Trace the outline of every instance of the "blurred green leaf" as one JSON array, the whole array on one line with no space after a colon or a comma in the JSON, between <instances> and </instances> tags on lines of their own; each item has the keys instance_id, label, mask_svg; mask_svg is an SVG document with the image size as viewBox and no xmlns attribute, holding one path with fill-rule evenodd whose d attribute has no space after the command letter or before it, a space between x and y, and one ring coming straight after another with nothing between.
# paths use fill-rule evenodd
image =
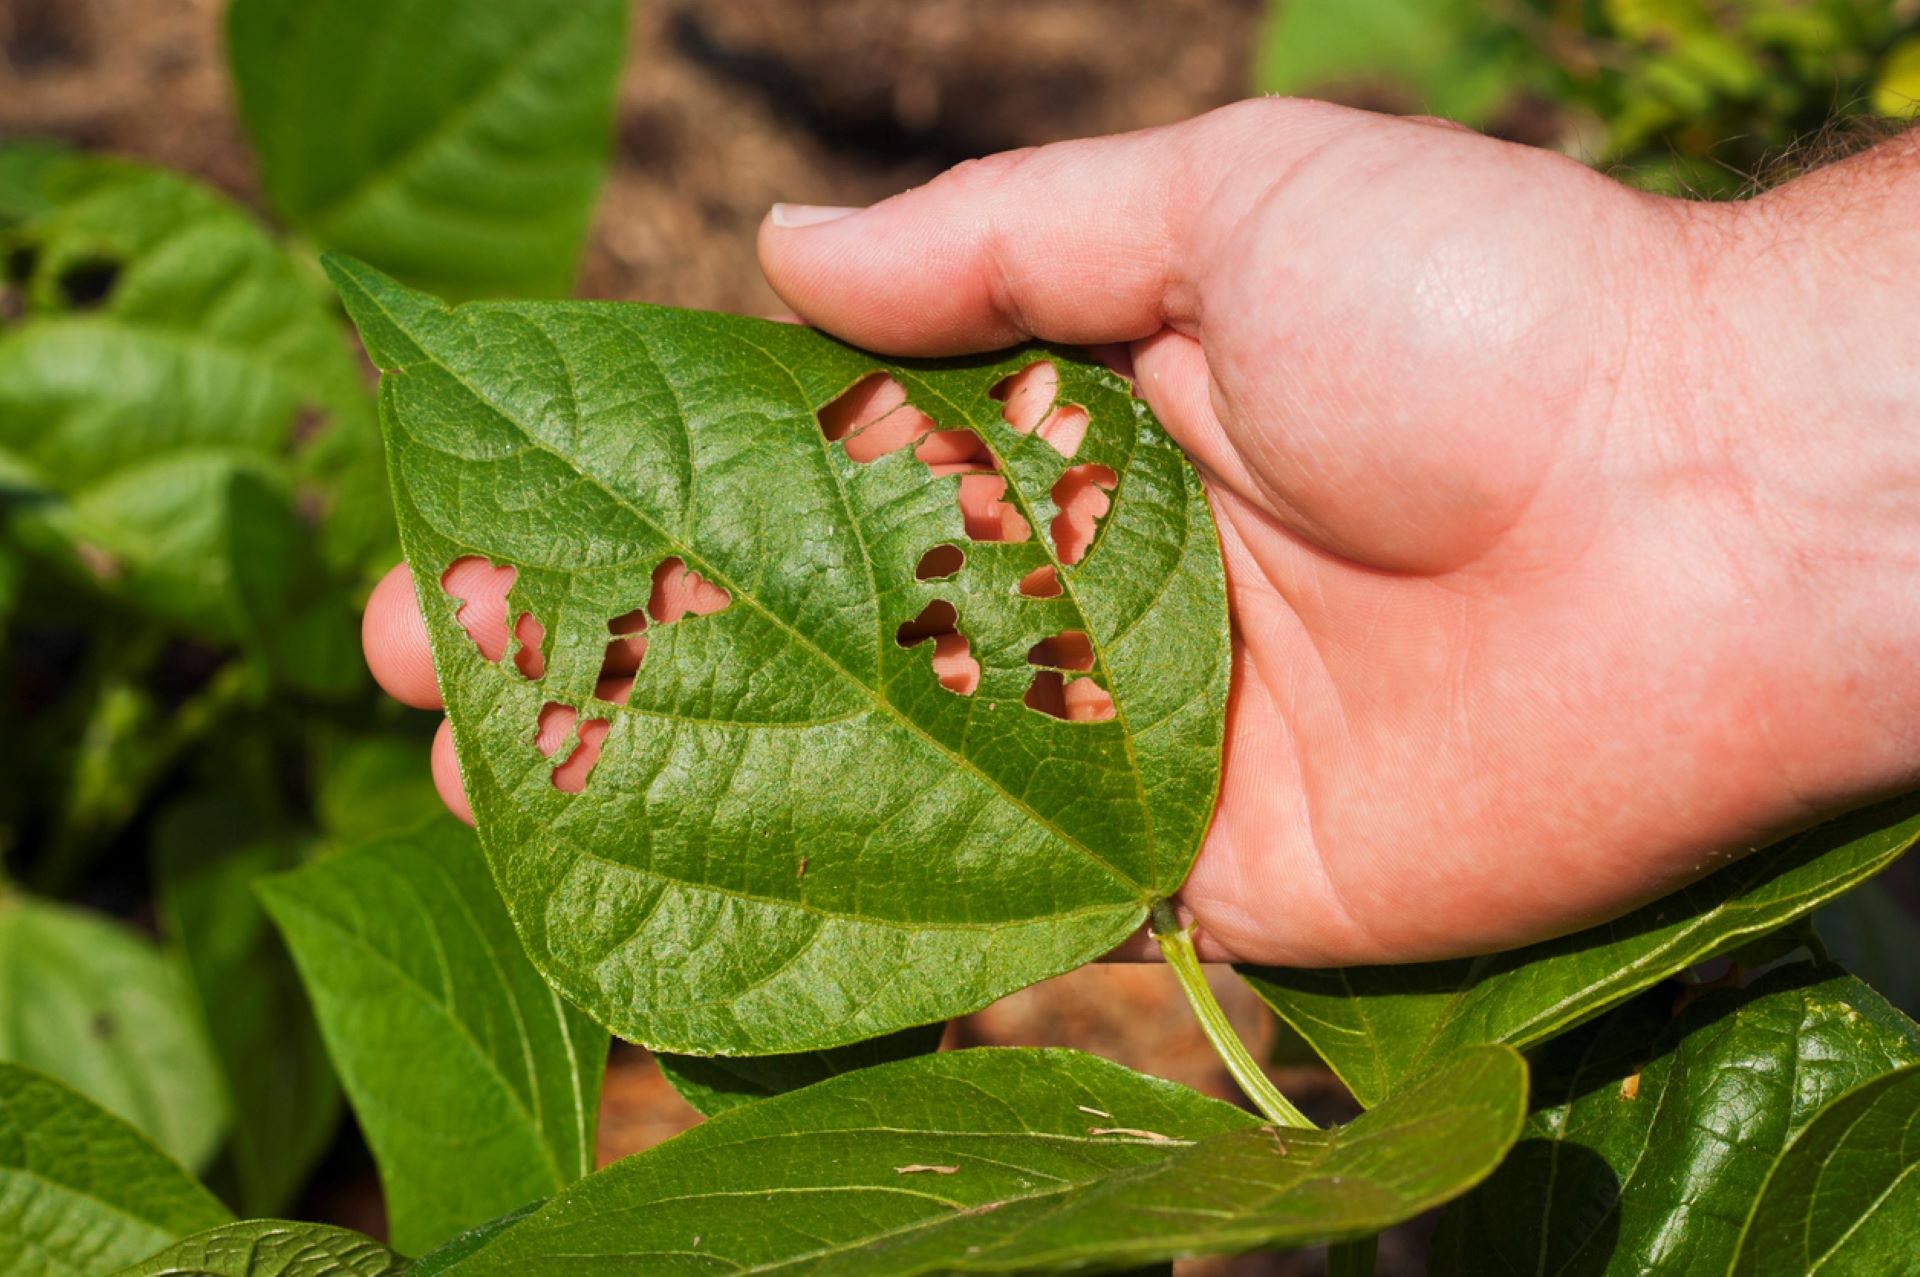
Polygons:
<instances>
[{"instance_id":1,"label":"blurred green leaf","mask_svg":"<svg viewBox=\"0 0 1920 1277\"><path fill-rule=\"evenodd\" d=\"M310 626L316 597L331 595L333 629L345 632L347 603L320 565L351 578L392 553L391 517L380 504L335 501L337 488L377 486L381 460L368 397L341 326L320 288L240 209L184 178L115 161L88 159L60 164L44 182L50 206L5 234L9 259L22 269L26 319L0 331L0 513L20 541L97 589L214 640L260 639L277 629Z\"/></svg>"},{"instance_id":2,"label":"blurred green leaf","mask_svg":"<svg viewBox=\"0 0 1920 1277\"><path fill-rule=\"evenodd\" d=\"M1762 849L1681 890L1611 922L1554 940L1483 958L1397 966L1308 970L1246 967L1240 972L1268 1004L1315 1048L1363 1104L1375 1104L1415 1074L1435 1066L1456 1051L1489 1041L1524 1047L1542 1042L1671 975L1781 927L1872 876L1920 841L1920 794L1913 794L1840 818Z\"/></svg>"},{"instance_id":3,"label":"blurred green leaf","mask_svg":"<svg viewBox=\"0 0 1920 1277\"><path fill-rule=\"evenodd\" d=\"M1722 1277L1731 1261L1746 1217L1776 1159L1828 1101L1886 1070L1920 1060L1920 1029L1867 986L1836 968L1800 964L1775 969L1748 988L1712 990L1673 1016L1676 989L1663 986L1541 1049L1533 1060L1533 1112L1514 1152L1485 1184L1447 1207L1428 1258L1436 1277L1499 1277L1503 1274L1659 1273L1664 1277Z\"/></svg>"},{"instance_id":4,"label":"blurred green leaf","mask_svg":"<svg viewBox=\"0 0 1920 1277\"><path fill-rule=\"evenodd\" d=\"M1920 111L1920 34L1903 40L1890 51L1881 66L1873 91L1872 101L1874 110L1882 115L1897 119L1910 118Z\"/></svg>"},{"instance_id":5,"label":"blurred green leaf","mask_svg":"<svg viewBox=\"0 0 1920 1277\"><path fill-rule=\"evenodd\" d=\"M316 807L321 828L332 842L343 846L413 829L445 812L430 772L430 742L398 735L366 735L323 743L317 758Z\"/></svg>"},{"instance_id":6,"label":"blurred green leaf","mask_svg":"<svg viewBox=\"0 0 1920 1277\"><path fill-rule=\"evenodd\" d=\"M580 1182L439 1271L453 1277L564 1271L577 1277L690 1269L911 1274L1109 1271L1187 1256L1303 1245L1371 1233L1460 1193L1490 1171L1511 1144L1524 1110L1525 1069L1517 1053L1494 1046L1461 1056L1447 1069L1337 1131L1280 1130L1232 1106L1076 1051L980 1049L920 1056L852 1073L724 1113L660 1146L623 1160Z\"/></svg>"},{"instance_id":7,"label":"blurred green leaf","mask_svg":"<svg viewBox=\"0 0 1920 1277\"><path fill-rule=\"evenodd\" d=\"M837 1075L938 1050L946 1025L936 1022L835 1049L756 1057L705 1057L665 1054L655 1056L661 1071L676 1092L701 1114L709 1117L738 1106L805 1087Z\"/></svg>"},{"instance_id":8,"label":"blurred green leaf","mask_svg":"<svg viewBox=\"0 0 1920 1277\"><path fill-rule=\"evenodd\" d=\"M1767 1273L1821 1273L1900 1276L1920 1271L1920 1065L1910 1065L1872 1080L1827 1105L1780 1159L1746 1223L1731 1277L1764 1277Z\"/></svg>"},{"instance_id":9,"label":"blurred green leaf","mask_svg":"<svg viewBox=\"0 0 1920 1277\"><path fill-rule=\"evenodd\" d=\"M1846 893L1817 912L1810 918L1814 933L1834 962L1855 974L1908 1015L1920 1014L1920 922L1877 880Z\"/></svg>"},{"instance_id":10,"label":"blurred green leaf","mask_svg":"<svg viewBox=\"0 0 1920 1277\"><path fill-rule=\"evenodd\" d=\"M46 180L55 168L73 157L70 149L57 141L29 139L0 143L0 230L45 212L51 205L46 189Z\"/></svg>"},{"instance_id":11,"label":"blurred green leaf","mask_svg":"<svg viewBox=\"0 0 1920 1277\"><path fill-rule=\"evenodd\" d=\"M120 1271L112 1277L399 1277L408 1270L409 1262L362 1234L324 1224L257 1219L231 1223L188 1238Z\"/></svg>"},{"instance_id":12,"label":"blurred green leaf","mask_svg":"<svg viewBox=\"0 0 1920 1277\"><path fill-rule=\"evenodd\" d=\"M399 6L384 0L235 0L228 13L228 49L243 119L253 140L266 193L282 217L321 246L350 252L414 283L447 295L562 295L571 289L593 204L609 161L615 84L624 60L629 0L419 0Z\"/></svg>"},{"instance_id":13,"label":"blurred green leaf","mask_svg":"<svg viewBox=\"0 0 1920 1277\"><path fill-rule=\"evenodd\" d=\"M11 1064L0 1064L0 1271L18 1277L91 1277L132 1261L177 1238L219 1225L230 1218L225 1208L137 1130L52 1077Z\"/></svg>"},{"instance_id":14,"label":"blurred green leaf","mask_svg":"<svg viewBox=\"0 0 1920 1277\"><path fill-rule=\"evenodd\" d=\"M193 994L175 961L126 926L102 915L13 894L0 899L0 1059L34 1068L65 1082L102 1107L130 1121L170 1155L190 1168L204 1167L225 1134L228 1118L223 1082L193 1004Z\"/></svg>"},{"instance_id":15,"label":"blurred green leaf","mask_svg":"<svg viewBox=\"0 0 1920 1277\"><path fill-rule=\"evenodd\" d=\"M290 947L318 1014L329 1052L378 1163L395 1245L416 1254L535 1198L546 1196L592 1170L599 1088L608 1048L608 1036L549 989L527 961L471 831L445 815L408 835L367 844L260 882L258 891Z\"/></svg>"},{"instance_id":16,"label":"blurred green leaf","mask_svg":"<svg viewBox=\"0 0 1920 1277\"><path fill-rule=\"evenodd\" d=\"M299 865L301 857L294 838L273 835L248 809L220 799L198 798L177 804L162 815L153 834L158 903L169 931L182 952L235 1112L230 1144L238 1207L247 1216L271 1216L287 1209L331 1141L341 1113L341 1098L309 1003L290 958L252 889L257 878Z\"/></svg>"}]
</instances>

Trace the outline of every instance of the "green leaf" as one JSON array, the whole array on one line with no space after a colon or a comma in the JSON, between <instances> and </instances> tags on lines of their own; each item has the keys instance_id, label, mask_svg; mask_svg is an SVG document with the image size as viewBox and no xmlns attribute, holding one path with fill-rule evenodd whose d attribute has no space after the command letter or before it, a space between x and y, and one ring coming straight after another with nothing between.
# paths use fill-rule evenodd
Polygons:
<instances>
[{"instance_id":1,"label":"green leaf","mask_svg":"<svg viewBox=\"0 0 1920 1277\"><path fill-rule=\"evenodd\" d=\"M162 816L154 836L158 903L168 929L183 953L234 1110L231 1150L238 1205L246 1216L270 1216L288 1208L332 1138L341 1112L341 1098L310 1005L286 949L253 892L255 879L300 864L299 849L291 838L260 834L260 822L238 804L205 799L179 804Z\"/></svg>"},{"instance_id":2,"label":"green leaf","mask_svg":"<svg viewBox=\"0 0 1920 1277\"><path fill-rule=\"evenodd\" d=\"M72 152L62 144L48 140L29 139L0 143L0 230L44 212L51 206L45 187L48 175L71 158Z\"/></svg>"},{"instance_id":3,"label":"green leaf","mask_svg":"<svg viewBox=\"0 0 1920 1277\"><path fill-rule=\"evenodd\" d=\"M1920 950L1920 921L1880 881L1869 882L1829 903L1810 917L1813 931L1835 962L1852 972L1908 1015L1920 1015L1920 965L1913 958Z\"/></svg>"},{"instance_id":4,"label":"green leaf","mask_svg":"<svg viewBox=\"0 0 1920 1277\"><path fill-rule=\"evenodd\" d=\"M498 293L560 295L570 290L592 207L609 159L614 92L625 51L628 0L335 0L236 0L229 10L228 47L243 120L254 143L267 196L284 219L323 246L354 253L418 284L461 296Z\"/></svg>"},{"instance_id":5,"label":"green leaf","mask_svg":"<svg viewBox=\"0 0 1920 1277\"><path fill-rule=\"evenodd\" d=\"M1259 45L1256 81L1263 92L1305 96L1340 89L1404 94L1406 107L1480 126L1489 123L1522 89L1543 79L1545 60L1531 43L1475 0L1287 0L1269 6Z\"/></svg>"},{"instance_id":6,"label":"green leaf","mask_svg":"<svg viewBox=\"0 0 1920 1277\"><path fill-rule=\"evenodd\" d=\"M608 1048L607 1037L552 992L525 959L470 832L445 816L407 836L372 843L260 882L258 891L287 940L315 1006L328 1049L380 1169L394 1245L414 1254L537 1197L544 1197L592 1170L599 1084Z\"/></svg>"},{"instance_id":7,"label":"green leaf","mask_svg":"<svg viewBox=\"0 0 1920 1277\"><path fill-rule=\"evenodd\" d=\"M0 1059L35 1068L60 1079L109 1111L127 1119L173 1157L191 1168L203 1166L221 1142L228 1118L221 1077L193 1006L193 995L177 965L145 939L114 920L82 910L18 896L0 898Z\"/></svg>"},{"instance_id":8,"label":"green leaf","mask_svg":"<svg viewBox=\"0 0 1920 1277\"><path fill-rule=\"evenodd\" d=\"M1872 1080L1827 1105L1775 1165L1745 1227L1731 1277L1755 1277L1776 1272L1881 1275L1893 1277L1920 1271L1920 1065L1911 1065Z\"/></svg>"},{"instance_id":9,"label":"green leaf","mask_svg":"<svg viewBox=\"0 0 1920 1277\"><path fill-rule=\"evenodd\" d=\"M831 1050L753 1057L705 1057L664 1054L655 1057L662 1073L681 1097L701 1114L710 1117L728 1109L821 1082L845 1073L938 1050L946 1025L937 1022Z\"/></svg>"},{"instance_id":10,"label":"green leaf","mask_svg":"<svg viewBox=\"0 0 1920 1277\"><path fill-rule=\"evenodd\" d=\"M1843 817L1746 856L1703 880L1609 923L1508 953L1448 962L1320 971L1244 968L1240 972L1277 1013L1313 1045L1363 1104L1377 1103L1406 1079L1471 1045L1500 1041L1523 1047L1542 1042L1673 974L1783 926L1879 872L1920 840L1920 798L1917 793Z\"/></svg>"},{"instance_id":11,"label":"green leaf","mask_svg":"<svg viewBox=\"0 0 1920 1277\"><path fill-rule=\"evenodd\" d=\"M139 1263L123 1269L113 1277L398 1277L408 1269L407 1261L362 1234L324 1224L255 1219L233 1223L190 1237Z\"/></svg>"},{"instance_id":12,"label":"green leaf","mask_svg":"<svg viewBox=\"0 0 1920 1277\"><path fill-rule=\"evenodd\" d=\"M568 996L621 1036L681 1054L772 1054L826 1048L962 1013L1110 950L1183 880L1209 820L1217 781L1230 652L1219 547L1198 476L1121 379L1065 350L1036 349L942 362L886 362L798 325L626 304L473 304L452 312L358 264L328 263L383 377L381 412L402 528L482 843L534 961ZM952 474L934 477L905 446L865 465L825 438L816 412L882 369L941 430L974 432L1030 538L991 542L966 537ZM463 631L440 575L455 560L478 554L517 572L508 603L545 629L545 677L524 678L513 658L489 662ZM677 562L728 593L725 608L649 625L639 674L626 701L598 684L612 621L647 605L656 576ZM1041 434L1015 431L990 393L1008 376L1042 360L1057 370L1059 404L1079 405L1091 422L1070 460ZM548 704L612 726L581 794L562 791L536 741L535 724ZM1069 465L1104 467L1116 487L1083 560L1062 564L1049 531ZM948 690L932 672L928 642L902 646L900 629L946 603L982 674L971 695ZM1022 702L1072 673L1039 673L1029 656L1090 668L1084 690L1112 695L1112 718L1067 722ZM1043 638L1087 635L1081 660L1033 651ZM1057 574L1054 597L1025 596L1020 584L1044 568ZM965 559L946 567L923 557L943 544Z\"/></svg>"},{"instance_id":13,"label":"green leaf","mask_svg":"<svg viewBox=\"0 0 1920 1277\"><path fill-rule=\"evenodd\" d=\"M347 342L320 289L243 210L179 176L116 162L89 159L59 165L45 182L51 207L6 235L12 258L26 263L26 321L0 332L0 467L7 499L0 506L19 538L80 581L215 640L254 639L310 619L283 604L295 597L311 611L323 581L317 564L355 573L391 543L391 515L377 504L335 501L337 488L372 481L380 461L370 406ZM303 551L290 561L262 556L255 541L263 525L279 547ZM320 549L304 549L312 532L296 509L321 519ZM334 631L345 625L346 600L332 598ZM235 513L235 485L252 507Z\"/></svg>"},{"instance_id":14,"label":"green leaf","mask_svg":"<svg viewBox=\"0 0 1920 1277\"><path fill-rule=\"evenodd\" d=\"M551 1271L562 1260L573 1275L742 1270L818 1273L1053 1272L1145 1265L1177 1256L1303 1245L1370 1233L1457 1194L1492 1170L1517 1133L1524 1109L1525 1067L1515 1052L1495 1046L1477 1051L1339 1131L1279 1131L1240 1110L1094 1057L1066 1051L985 1049L921 1056L861 1071L723 1113L665 1144L623 1160L578 1184L444 1272L454 1277Z\"/></svg>"},{"instance_id":15,"label":"green leaf","mask_svg":"<svg viewBox=\"0 0 1920 1277\"><path fill-rule=\"evenodd\" d=\"M432 780L428 739L389 735L368 735L326 743L320 751L316 784L316 808L321 827L330 839L345 845L412 830L445 811Z\"/></svg>"},{"instance_id":16,"label":"green leaf","mask_svg":"<svg viewBox=\"0 0 1920 1277\"><path fill-rule=\"evenodd\" d=\"M132 1261L177 1238L218 1225L230 1217L223 1206L137 1130L54 1079L16 1065L0 1064L0 1271L24 1277L88 1277Z\"/></svg>"},{"instance_id":17,"label":"green leaf","mask_svg":"<svg viewBox=\"0 0 1920 1277\"><path fill-rule=\"evenodd\" d=\"M1834 968L1800 964L1776 969L1746 989L1713 990L1673 1017L1674 989L1663 986L1542 1049L1533 1063L1534 1106L1521 1142L1489 1181L1447 1208L1428 1260L1436 1275L1660 1273L1662 1277L1726 1273L1745 1220L1773 1163L1827 1101L1889 1069L1920 1060L1920 1029L1856 979Z\"/></svg>"}]
</instances>

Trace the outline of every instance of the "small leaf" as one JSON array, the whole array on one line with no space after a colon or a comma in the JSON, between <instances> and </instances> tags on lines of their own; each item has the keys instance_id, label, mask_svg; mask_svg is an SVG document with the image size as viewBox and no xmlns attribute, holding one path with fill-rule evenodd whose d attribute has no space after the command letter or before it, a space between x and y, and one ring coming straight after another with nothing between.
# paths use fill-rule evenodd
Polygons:
<instances>
[{"instance_id":1,"label":"small leaf","mask_svg":"<svg viewBox=\"0 0 1920 1277\"><path fill-rule=\"evenodd\" d=\"M1568 936L1485 958L1400 966L1307 971L1248 967L1239 970L1263 999L1316 1049L1364 1105L1376 1103L1413 1075L1472 1045L1495 1041L1525 1047L1547 1039L1686 968L1781 927L1872 876L1920 841L1920 795L1909 795L1829 822L1756 852L1671 895L1613 921Z\"/></svg>"},{"instance_id":2,"label":"small leaf","mask_svg":"<svg viewBox=\"0 0 1920 1277\"><path fill-rule=\"evenodd\" d=\"M281 216L322 246L352 252L418 284L463 296L500 292L557 295L570 290L589 216L609 159L614 91L626 49L627 0L434 0L397 6L381 0L236 0L228 12L228 49L243 120L252 139L267 195Z\"/></svg>"},{"instance_id":3,"label":"small leaf","mask_svg":"<svg viewBox=\"0 0 1920 1277\"><path fill-rule=\"evenodd\" d=\"M1448 1206L1428 1260L1436 1275L1658 1273L1665 1277L1726 1274L1744 1221L1776 1159L1826 1102L1890 1068L1920 1060L1920 1029L1862 983L1837 969L1800 964L1775 969L1746 989L1713 990L1673 1017L1674 987L1664 985L1542 1049L1533 1063L1534 1108L1520 1144L1486 1184Z\"/></svg>"},{"instance_id":4,"label":"small leaf","mask_svg":"<svg viewBox=\"0 0 1920 1277\"><path fill-rule=\"evenodd\" d=\"M337 257L328 265L383 377L382 416L400 519L481 841L534 962L568 997L623 1037L680 1054L775 1054L832 1047L961 1013L1107 952L1183 881L1209 820L1217 783L1230 652L1219 546L1197 474L1120 378L1061 349L935 362L886 362L797 325L628 304L442 305ZM467 633L446 574L457 566L478 583L507 580L513 634ZM1084 430L1050 432L1001 397L1016 374L1051 364L1056 411L1085 414ZM1039 595L1021 587L1044 569L1056 588Z\"/></svg>"},{"instance_id":5,"label":"small leaf","mask_svg":"<svg viewBox=\"0 0 1920 1277\"><path fill-rule=\"evenodd\" d=\"M428 740L385 735L370 735L327 742L320 751L315 782L317 815L324 833L337 844L348 845L411 830L441 813L443 806L430 776Z\"/></svg>"},{"instance_id":6,"label":"small leaf","mask_svg":"<svg viewBox=\"0 0 1920 1277\"><path fill-rule=\"evenodd\" d=\"M299 864L300 853L290 838L260 835L260 822L245 808L213 799L181 803L161 816L154 837L158 906L182 953L235 1111L231 1147L237 1203L247 1216L273 1215L288 1207L332 1139L341 1113L341 1098L310 1005L284 945L253 892L256 879Z\"/></svg>"},{"instance_id":7,"label":"small leaf","mask_svg":"<svg viewBox=\"0 0 1920 1277\"><path fill-rule=\"evenodd\" d=\"M849 1072L938 1050L945 1024L919 1026L836 1049L759 1057L704 1057L663 1054L656 1057L660 1070L677 1093L701 1114L710 1117L728 1109L807 1086Z\"/></svg>"},{"instance_id":8,"label":"small leaf","mask_svg":"<svg viewBox=\"0 0 1920 1277\"><path fill-rule=\"evenodd\" d=\"M526 960L470 832L446 816L410 834L361 846L260 883L258 891L289 945L319 1016L327 1047L380 1168L394 1245L416 1254L534 1198L546 1196L591 1170L599 1086L608 1046L606 1036L550 990Z\"/></svg>"},{"instance_id":9,"label":"small leaf","mask_svg":"<svg viewBox=\"0 0 1920 1277\"><path fill-rule=\"evenodd\" d=\"M1370 1233L1457 1194L1493 1169L1517 1133L1524 1108L1525 1066L1509 1048L1482 1048L1339 1131L1278 1131L1240 1110L1099 1059L1067 1051L986 1049L920 1056L851 1074L733 1110L582 1181L446 1270L449 1277L565 1270L576 1277L643 1272L739 1270L911 1274L959 1271L1042 1273L1140 1266L1180 1256L1302 1245ZM1090 1132L1087 1107L1165 1139ZM951 1173L900 1174L912 1166L954 1168Z\"/></svg>"},{"instance_id":10,"label":"small leaf","mask_svg":"<svg viewBox=\"0 0 1920 1277\"><path fill-rule=\"evenodd\" d=\"M137 1130L54 1079L22 1067L0 1063L0 1272L47 1277L90 1277L132 1261L177 1238L215 1226L230 1218L225 1208Z\"/></svg>"},{"instance_id":11,"label":"small leaf","mask_svg":"<svg viewBox=\"0 0 1920 1277\"><path fill-rule=\"evenodd\" d=\"M120 1270L114 1277L398 1277L409 1269L406 1261L378 1243L358 1233L324 1224L267 1220L249 1220L228 1224L186 1239L141 1262Z\"/></svg>"},{"instance_id":12,"label":"small leaf","mask_svg":"<svg viewBox=\"0 0 1920 1277\"><path fill-rule=\"evenodd\" d=\"M53 903L16 896L0 899L0 1059L46 1072L137 1127L169 1154L190 1168L202 1167L218 1147L229 1120L221 1077L193 1004L193 995L180 969L148 941L111 918Z\"/></svg>"},{"instance_id":13,"label":"small leaf","mask_svg":"<svg viewBox=\"0 0 1920 1277\"><path fill-rule=\"evenodd\" d=\"M1776 1272L1897 1275L1920 1271L1920 1065L1910 1065L1872 1080L1827 1105L1775 1165L1745 1227L1731 1277L1755 1277Z\"/></svg>"}]
</instances>

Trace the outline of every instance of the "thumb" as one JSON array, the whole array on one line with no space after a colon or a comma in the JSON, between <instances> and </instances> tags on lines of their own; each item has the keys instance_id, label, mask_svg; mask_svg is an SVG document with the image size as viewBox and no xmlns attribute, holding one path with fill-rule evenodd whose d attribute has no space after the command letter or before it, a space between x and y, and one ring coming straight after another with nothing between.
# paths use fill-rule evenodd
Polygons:
<instances>
[{"instance_id":1,"label":"thumb","mask_svg":"<svg viewBox=\"0 0 1920 1277\"><path fill-rule=\"evenodd\" d=\"M927 184L860 211L777 204L759 228L759 254L766 277L784 301L810 322L856 345L902 355L952 354L1003 347L1033 337L1081 345L1138 340L1168 326L1191 332L1198 326L1197 277L1202 273L1214 198L1251 151L1312 146L1305 134L1323 134L1313 103L1254 101L1164 128L1005 153L959 165Z\"/></svg>"}]
</instances>

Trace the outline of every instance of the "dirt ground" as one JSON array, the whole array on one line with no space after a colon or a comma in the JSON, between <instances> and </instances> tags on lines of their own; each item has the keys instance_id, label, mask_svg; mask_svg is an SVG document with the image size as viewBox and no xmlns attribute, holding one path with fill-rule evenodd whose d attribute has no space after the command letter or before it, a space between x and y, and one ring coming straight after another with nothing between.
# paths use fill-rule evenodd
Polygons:
<instances>
[{"instance_id":1,"label":"dirt ground","mask_svg":"<svg viewBox=\"0 0 1920 1277\"><path fill-rule=\"evenodd\" d=\"M584 264L581 294L762 314L778 307L753 262L752 231L773 200L860 205L926 180L954 162L1004 149L1174 121L1242 96L1260 0L659 0L638 7L619 102L616 160ZM221 0L0 0L0 137L47 136L184 170L251 204L257 186L222 64ZM1154 966L1094 966L1022 992L952 1027L950 1044L1074 1045L1230 1100L1235 1093L1166 972ZM698 1120L638 1049L620 1049L607 1078L599 1132L603 1163L659 1142ZM378 1229L378 1198L362 1150L350 1147L332 1160L307 1209L340 1222ZM1275 1074L1309 1112L1329 1121L1353 1110L1325 1071L1300 1067ZM1182 1274L1243 1277L1319 1272L1317 1255L1181 1265ZM1272 1039L1272 1022L1242 983L1221 972L1216 986L1240 1030L1261 1050ZM1383 1271L1413 1242L1389 1237Z\"/></svg>"}]
</instances>

